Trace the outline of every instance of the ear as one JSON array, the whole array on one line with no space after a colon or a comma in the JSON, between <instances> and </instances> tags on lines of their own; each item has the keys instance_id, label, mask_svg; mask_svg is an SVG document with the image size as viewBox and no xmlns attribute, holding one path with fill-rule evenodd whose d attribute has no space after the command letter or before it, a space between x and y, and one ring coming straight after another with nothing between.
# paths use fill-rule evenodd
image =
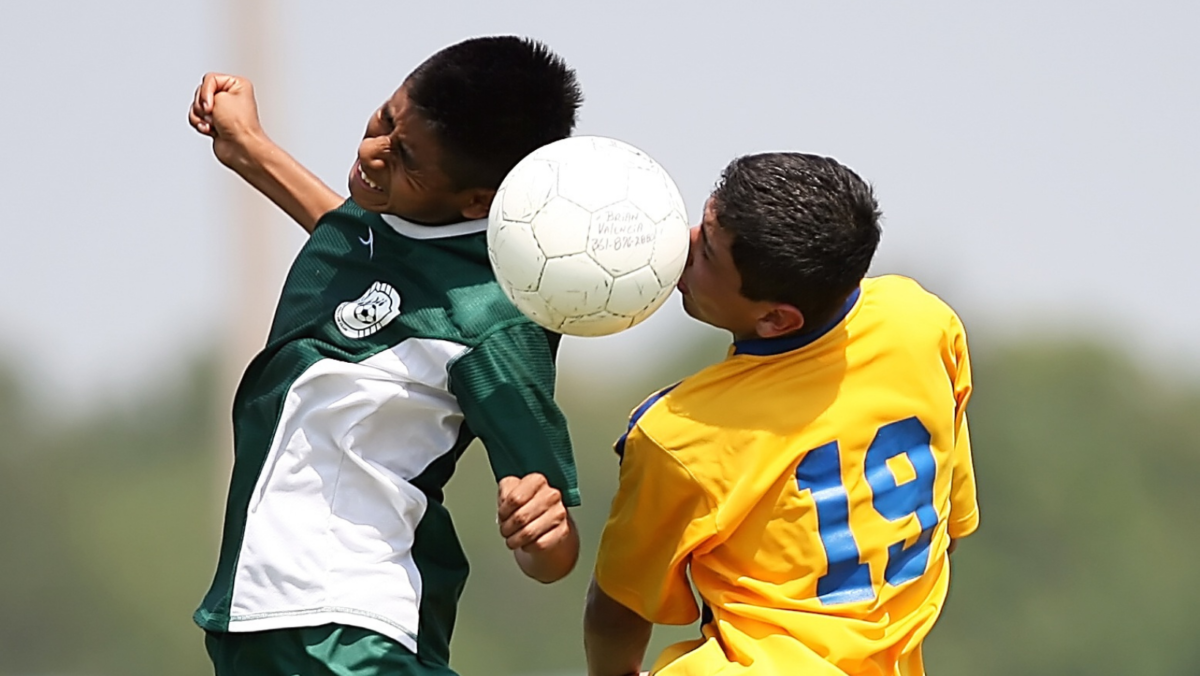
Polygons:
<instances>
[{"instance_id":1,"label":"ear","mask_svg":"<svg viewBox=\"0 0 1200 676\"><path fill-rule=\"evenodd\" d=\"M496 189L470 189L464 193L464 201L461 213L465 219L472 220L487 218L492 202L496 194Z\"/></svg>"},{"instance_id":2,"label":"ear","mask_svg":"<svg viewBox=\"0 0 1200 676\"><path fill-rule=\"evenodd\" d=\"M793 333L801 329L805 324L803 314L794 306L784 303L773 303L769 309L758 318L755 327L758 338L774 338Z\"/></svg>"}]
</instances>

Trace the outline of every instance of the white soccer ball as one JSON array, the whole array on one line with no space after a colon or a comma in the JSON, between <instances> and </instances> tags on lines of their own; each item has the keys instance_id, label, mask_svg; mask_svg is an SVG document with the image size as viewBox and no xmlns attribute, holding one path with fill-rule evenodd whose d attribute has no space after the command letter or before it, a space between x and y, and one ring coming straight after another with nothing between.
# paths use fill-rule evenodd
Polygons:
<instances>
[{"instance_id":1,"label":"white soccer ball","mask_svg":"<svg viewBox=\"0 0 1200 676\"><path fill-rule=\"evenodd\" d=\"M490 210L487 237L489 255L497 280L508 298L529 318L551 331L578 336L597 336L615 333L641 322L661 306L676 285L686 263L690 237L686 209L676 184L659 164L643 152L623 142L604 137L582 136L564 139L542 147L520 161L501 183Z\"/></svg>"}]
</instances>

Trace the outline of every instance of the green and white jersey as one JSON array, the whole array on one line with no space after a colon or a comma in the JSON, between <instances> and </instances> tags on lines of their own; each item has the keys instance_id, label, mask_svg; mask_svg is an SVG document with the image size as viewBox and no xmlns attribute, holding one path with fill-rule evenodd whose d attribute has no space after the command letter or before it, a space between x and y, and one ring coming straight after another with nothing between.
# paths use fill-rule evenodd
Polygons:
<instances>
[{"instance_id":1,"label":"green and white jersey","mask_svg":"<svg viewBox=\"0 0 1200 676\"><path fill-rule=\"evenodd\" d=\"M243 632L332 623L362 627L386 635L428 660L445 663L457 601L467 575L467 565L441 495L465 446L477 435L484 443L496 477L542 472L570 506L580 502L566 423L553 398L555 372L550 337L511 306L495 282L486 254L485 220L431 228L367 212L349 201L322 219L294 263L285 283L266 347L247 367L234 401L235 459L217 573L194 619L205 630Z\"/></svg>"}]
</instances>

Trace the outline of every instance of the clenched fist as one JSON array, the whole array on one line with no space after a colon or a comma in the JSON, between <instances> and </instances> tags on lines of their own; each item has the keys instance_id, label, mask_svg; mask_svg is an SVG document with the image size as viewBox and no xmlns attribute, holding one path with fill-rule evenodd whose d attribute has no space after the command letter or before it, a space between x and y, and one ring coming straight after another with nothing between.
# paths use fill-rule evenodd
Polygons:
<instances>
[{"instance_id":1,"label":"clenched fist","mask_svg":"<svg viewBox=\"0 0 1200 676\"><path fill-rule=\"evenodd\" d=\"M207 73L195 93L193 101L188 112L189 123L200 133L212 137L214 154L222 164L231 167L243 160L250 145L265 140L266 136L261 126L253 85L248 79L238 76L216 73Z\"/></svg>"},{"instance_id":2,"label":"clenched fist","mask_svg":"<svg viewBox=\"0 0 1200 676\"><path fill-rule=\"evenodd\" d=\"M578 555L579 544L577 531L558 490L550 486L543 475L534 473L521 477L510 476L500 479L498 497L498 519L501 535L505 538L506 544L515 553L519 565L527 575L543 582L552 582L566 575L573 568Z\"/></svg>"}]
</instances>

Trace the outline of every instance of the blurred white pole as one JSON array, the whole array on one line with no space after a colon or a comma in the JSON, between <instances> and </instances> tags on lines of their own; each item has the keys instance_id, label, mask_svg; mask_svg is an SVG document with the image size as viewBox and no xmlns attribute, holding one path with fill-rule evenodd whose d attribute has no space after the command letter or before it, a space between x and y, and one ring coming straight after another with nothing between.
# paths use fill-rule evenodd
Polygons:
<instances>
[{"instance_id":1,"label":"blurred white pole","mask_svg":"<svg viewBox=\"0 0 1200 676\"><path fill-rule=\"evenodd\" d=\"M239 376L245 366L264 344L276 300L277 263L278 253L277 212L266 199L239 181L231 201L234 207L231 260L237 265L230 308L234 310L229 350ZM273 23L271 19L274 0L226 0L232 22L236 73L249 77L256 84L261 108L270 113L279 109L270 93L279 91L280 83L273 73L274 57Z\"/></svg>"},{"instance_id":2,"label":"blurred white pole","mask_svg":"<svg viewBox=\"0 0 1200 676\"><path fill-rule=\"evenodd\" d=\"M225 302L226 325L220 362L221 374L219 383L218 486L221 498L218 504L223 512L224 496L232 463L233 438L230 415L234 393L241 376L249 362L265 343L281 278L278 262L279 237L277 215L268 201L231 175L228 203L229 242L233 245L228 253L231 278L225 282L230 293ZM232 47L230 72L248 77L255 83L261 110L279 110L269 92L279 92L280 83L273 71L276 49L273 38L275 0L227 0L220 25L228 31Z\"/></svg>"}]
</instances>

